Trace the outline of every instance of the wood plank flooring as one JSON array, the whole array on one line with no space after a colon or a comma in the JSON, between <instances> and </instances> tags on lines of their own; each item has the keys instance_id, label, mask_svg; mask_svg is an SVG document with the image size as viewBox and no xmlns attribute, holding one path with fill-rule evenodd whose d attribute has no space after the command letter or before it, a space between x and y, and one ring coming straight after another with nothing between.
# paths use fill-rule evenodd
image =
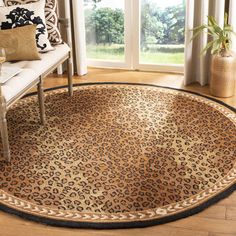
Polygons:
<instances>
[{"instance_id":1,"label":"wood plank flooring","mask_svg":"<svg viewBox=\"0 0 236 236\"><path fill-rule=\"evenodd\" d=\"M53 227L44 225L21 219L21 218L2 212L0 212L0 236L120 236L118 235L127 236L133 235L138 236L236 236L236 191L232 195L207 209L200 213L193 216L163 225L139 229L111 230L97 230L75 229ZM145 83L184 89L204 94L209 95L209 90L208 86L202 87L196 84L190 86L184 87L183 82L183 75L177 74L172 74L145 72L136 72L120 70L98 69L90 69L88 75L81 77L74 77L74 83L101 82L122 82ZM44 87L47 88L64 85L67 83L65 76L59 76L53 75L44 80ZM236 108L236 96L220 100Z\"/></svg>"}]
</instances>

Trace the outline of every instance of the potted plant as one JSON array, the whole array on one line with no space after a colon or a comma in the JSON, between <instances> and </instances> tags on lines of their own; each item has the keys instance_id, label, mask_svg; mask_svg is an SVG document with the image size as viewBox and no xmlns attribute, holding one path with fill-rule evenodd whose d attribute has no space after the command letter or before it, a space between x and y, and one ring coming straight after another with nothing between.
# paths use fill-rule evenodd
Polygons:
<instances>
[{"instance_id":1,"label":"potted plant","mask_svg":"<svg viewBox=\"0 0 236 236\"><path fill-rule=\"evenodd\" d=\"M210 40L206 46L201 53L201 54L211 49L211 54L212 54L211 58L210 77L210 91L213 96L220 97L230 97L234 95L235 89L235 76L236 72L235 61L235 54L231 51L232 41L232 34L235 34L231 25L228 24L228 16L225 12L224 23L223 27L220 27L213 16L208 16L208 24L201 25L193 29L194 34L192 39L196 38L201 32L206 33L210 36L209 38Z\"/></svg>"}]
</instances>

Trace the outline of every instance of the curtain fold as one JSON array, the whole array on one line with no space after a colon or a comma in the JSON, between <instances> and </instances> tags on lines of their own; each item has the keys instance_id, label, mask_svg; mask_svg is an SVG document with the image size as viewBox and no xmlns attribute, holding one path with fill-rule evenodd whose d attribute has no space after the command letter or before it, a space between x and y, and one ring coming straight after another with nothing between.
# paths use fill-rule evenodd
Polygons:
<instances>
[{"instance_id":1,"label":"curtain fold","mask_svg":"<svg viewBox=\"0 0 236 236\"><path fill-rule=\"evenodd\" d=\"M233 27L234 31L236 31L236 14L235 16L236 12L236 0L230 0L229 5L229 25L230 23ZM232 41L232 49L236 54L236 38L233 34Z\"/></svg>"},{"instance_id":2,"label":"curtain fold","mask_svg":"<svg viewBox=\"0 0 236 236\"><path fill-rule=\"evenodd\" d=\"M68 35L65 39L66 41L72 49L73 65L74 72L73 74L81 75L85 75L87 72L87 64L86 49L85 26L83 6L83 0L58 0L60 13L59 11L60 16L69 19L69 26L66 33L62 28L62 35Z\"/></svg>"},{"instance_id":3,"label":"curtain fold","mask_svg":"<svg viewBox=\"0 0 236 236\"><path fill-rule=\"evenodd\" d=\"M200 83L203 86L209 83L210 55L209 51L201 55L200 53L207 44L208 40L207 34L203 33L192 41L191 41L193 34L192 29L200 25L207 23L207 16L211 15L216 17L217 22L221 25L223 25L224 19L225 0L186 0L186 25L185 54L185 60L184 77L185 77L184 81L185 85L187 85L196 82Z\"/></svg>"},{"instance_id":4,"label":"curtain fold","mask_svg":"<svg viewBox=\"0 0 236 236\"><path fill-rule=\"evenodd\" d=\"M85 25L85 23L83 5L83 0L71 0L71 4L73 20L73 27L72 29L74 38L73 42L74 54L75 62L76 60L75 67L76 73L79 75L85 75L87 72L87 67L86 46Z\"/></svg>"}]
</instances>

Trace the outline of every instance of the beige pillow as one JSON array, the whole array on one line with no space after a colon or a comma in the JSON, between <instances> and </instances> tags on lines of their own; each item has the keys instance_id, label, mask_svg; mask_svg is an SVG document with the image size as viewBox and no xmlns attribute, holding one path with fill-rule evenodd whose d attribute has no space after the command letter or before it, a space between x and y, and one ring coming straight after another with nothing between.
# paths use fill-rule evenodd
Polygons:
<instances>
[{"instance_id":1,"label":"beige pillow","mask_svg":"<svg viewBox=\"0 0 236 236\"><path fill-rule=\"evenodd\" d=\"M15 28L28 25L33 24L37 25L36 32L36 36L35 34L38 50L38 51L43 52L54 50L54 49L51 45L48 39L48 33L46 25L45 12L44 10L45 6L45 0L40 0L40 1L33 3L25 4L21 5L17 5L5 7L0 7L0 26L2 30L8 29Z\"/></svg>"},{"instance_id":2,"label":"beige pillow","mask_svg":"<svg viewBox=\"0 0 236 236\"><path fill-rule=\"evenodd\" d=\"M27 26L19 27L12 29L4 30L0 30L0 47L1 47L5 48L6 52L6 57L7 61L31 60L39 60L40 58L37 47L35 38L36 32L36 25L29 25Z\"/></svg>"}]
</instances>

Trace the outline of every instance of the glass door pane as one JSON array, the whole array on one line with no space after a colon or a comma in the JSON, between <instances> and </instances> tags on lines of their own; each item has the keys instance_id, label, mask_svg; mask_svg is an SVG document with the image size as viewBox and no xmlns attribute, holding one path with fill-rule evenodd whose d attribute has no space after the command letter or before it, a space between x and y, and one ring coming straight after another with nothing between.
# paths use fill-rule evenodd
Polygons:
<instances>
[{"instance_id":1,"label":"glass door pane","mask_svg":"<svg viewBox=\"0 0 236 236\"><path fill-rule=\"evenodd\" d=\"M185 0L141 0L140 5L141 9L140 24L140 41L139 64L160 64L169 65L173 64L178 65L184 64L184 57L185 23Z\"/></svg>"},{"instance_id":2,"label":"glass door pane","mask_svg":"<svg viewBox=\"0 0 236 236\"><path fill-rule=\"evenodd\" d=\"M85 18L86 36L87 52L87 56L89 60L107 61L109 62L113 61L124 62L125 60L125 46L124 44L125 40L124 31L125 25L124 21L125 17L124 16L125 0L113 1L115 0L84 0Z\"/></svg>"}]
</instances>

